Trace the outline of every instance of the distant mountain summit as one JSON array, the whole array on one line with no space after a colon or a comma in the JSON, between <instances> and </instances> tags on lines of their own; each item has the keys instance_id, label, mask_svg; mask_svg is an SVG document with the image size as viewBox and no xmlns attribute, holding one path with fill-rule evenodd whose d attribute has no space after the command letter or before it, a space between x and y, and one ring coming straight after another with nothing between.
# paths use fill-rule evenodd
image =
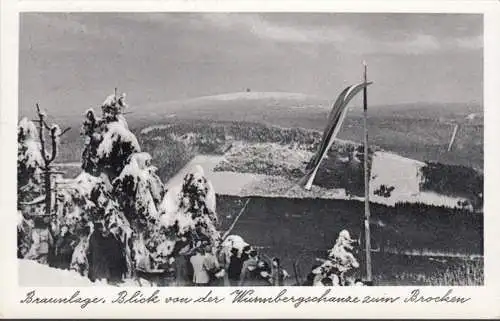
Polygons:
<instances>
[{"instance_id":1,"label":"distant mountain summit","mask_svg":"<svg viewBox=\"0 0 500 321\"><path fill-rule=\"evenodd\" d=\"M335 97L328 98L300 93L282 92L233 92L207 96L135 106L132 106L129 118L145 123L156 122L173 118L184 119L201 119L217 121L234 121L257 122L286 127L299 127L322 130L325 125L325 120ZM370 118L427 119L438 120L442 122L457 121L478 124L483 122L483 106L478 103L435 103L417 102L398 104L369 106L368 114ZM350 107L347 118L357 118L362 116L362 108L354 101Z\"/></svg>"},{"instance_id":2,"label":"distant mountain summit","mask_svg":"<svg viewBox=\"0 0 500 321\"><path fill-rule=\"evenodd\" d=\"M300 100L321 99L314 96L300 93L280 92L235 92L229 93L207 96L203 96L198 98L191 99L194 100L241 100L239 99L248 100L262 100L266 99L285 100Z\"/></svg>"},{"instance_id":3,"label":"distant mountain summit","mask_svg":"<svg viewBox=\"0 0 500 321\"><path fill-rule=\"evenodd\" d=\"M381 106L369 106L368 113L369 138L370 143L409 158L425 161L434 161L450 164L458 164L482 170L483 162L483 106L478 103L407 103ZM330 99L301 93L279 92L257 92L251 91L229 93L156 103L131 105L127 117L130 128L135 132L151 126L160 126L182 122L228 123L251 123L284 128L299 128L316 130L323 132L334 96ZM350 107L345 121L339 133L339 139L361 142L363 135L362 109L358 101L353 101ZM79 130L71 130L63 142L63 155L66 150L73 151L75 141L80 142ZM458 123L459 125L452 151L447 150L454 128ZM64 124L75 128L79 127L82 119L78 118ZM73 156L69 160L75 160Z\"/></svg>"},{"instance_id":4,"label":"distant mountain summit","mask_svg":"<svg viewBox=\"0 0 500 321\"><path fill-rule=\"evenodd\" d=\"M330 100L299 93L275 92L235 92L173 101L150 104L135 107L129 118L138 120L145 123L156 122L174 117L180 119L200 119L218 121L233 121L256 122L289 127L289 126L311 128L318 128L318 124L308 124L306 119L324 119L329 112Z\"/></svg>"}]
</instances>

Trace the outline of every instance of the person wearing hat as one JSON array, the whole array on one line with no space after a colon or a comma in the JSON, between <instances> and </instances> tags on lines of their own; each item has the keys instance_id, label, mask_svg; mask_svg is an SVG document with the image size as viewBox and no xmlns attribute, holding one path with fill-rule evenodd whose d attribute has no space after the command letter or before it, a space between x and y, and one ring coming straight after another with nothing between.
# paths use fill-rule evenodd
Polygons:
<instances>
[{"instance_id":1,"label":"person wearing hat","mask_svg":"<svg viewBox=\"0 0 500 321\"><path fill-rule=\"evenodd\" d=\"M242 286L251 286L255 285L258 267L259 260L256 249L249 248L245 253L248 259L243 262L239 285Z\"/></svg>"},{"instance_id":2,"label":"person wearing hat","mask_svg":"<svg viewBox=\"0 0 500 321\"><path fill-rule=\"evenodd\" d=\"M208 272L205 267L205 250L202 246L195 248L195 254L190 258L190 262L193 268L193 277L192 281L195 286L208 286L210 279Z\"/></svg>"},{"instance_id":3,"label":"person wearing hat","mask_svg":"<svg viewBox=\"0 0 500 321\"><path fill-rule=\"evenodd\" d=\"M281 264L279 258L275 257L273 257L271 261L271 276L272 282L274 286L283 286L285 277L287 276L286 273L281 266Z\"/></svg>"},{"instance_id":4,"label":"person wearing hat","mask_svg":"<svg viewBox=\"0 0 500 321\"><path fill-rule=\"evenodd\" d=\"M223 267L221 267L219 262L217 258L214 253L213 247L209 243L205 247L205 258L203 264L205 269L208 273L210 277L210 284L213 286L224 285L224 281L225 271Z\"/></svg>"},{"instance_id":5,"label":"person wearing hat","mask_svg":"<svg viewBox=\"0 0 500 321\"><path fill-rule=\"evenodd\" d=\"M71 263L73 252L77 244L77 238L69 231L69 227L64 223L60 228L60 232L57 238L55 246L55 259L56 267L62 269L69 269Z\"/></svg>"},{"instance_id":6,"label":"person wearing hat","mask_svg":"<svg viewBox=\"0 0 500 321\"><path fill-rule=\"evenodd\" d=\"M229 282L231 286L235 286L239 285L242 270L243 266L243 260L241 256L240 257L239 252L237 248L232 248L231 250L231 254L229 259L228 272L228 276Z\"/></svg>"},{"instance_id":7,"label":"person wearing hat","mask_svg":"<svg viewBox=\"0 0 500 321\"><path fill-rule=\"evenodd\" d=\"M42 264L48 264L50 252L54 243L52 235L49 229L49 225L47 223L47 219L43 217L34 217L34 227L31 234L32 242L30 249L26 256L27 259L35 260Z\"/></svg>"},{"instance_id":8,"label":"person wearing hat","mask_svg":"<svg viewBox=\"0 0 500 321\"><path fill-rule=\"evenodd\" d=\"M110 233L105 234L105 243L106 247L108 264L109 268L109 283L115 284L121 282L126 274L127 270L127 264L124 245L119 238L120 234L120 230L116 223L114 223L109 227Z\"/></svg>"},{"instance_id":9,"label":"person wearing hat","mask_svg":"<svg viewBox=\"0 0 500 321\"><path fill-rule=\"evenodd\" d=\"M94 230L90 236L89 241L89 245L87 255L89 267L89 278L93 283L97 280L108 279L110 276L110 271L108 261L108 257L109 253L106 244L107 238L104 234L105 232L103 224L100 222L94 223Z\"/></svg>"}]
</instances>

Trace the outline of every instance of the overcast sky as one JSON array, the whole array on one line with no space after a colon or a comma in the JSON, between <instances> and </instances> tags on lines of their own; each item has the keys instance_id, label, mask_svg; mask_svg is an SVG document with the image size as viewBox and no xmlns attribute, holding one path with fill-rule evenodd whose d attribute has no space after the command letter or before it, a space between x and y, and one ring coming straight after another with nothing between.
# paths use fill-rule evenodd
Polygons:
<instances>
[{"instance_id":1,"label":"overcast sky","mask_svg":"<svg viewBox=\"0 0 500 321\"><path fill-rule=\"evenodd\" d=\"M483 21L480 15L423 14L307 14L303 13L245 14L230 13L190 14L185 13L155 14L146 13L130 14L93 13L87 14L23 13L21 17L20 42L20 113L25 114L37 101L58 114L79 114L89 107L97 107L116 86L127 93L129 104L137 106L143 104L245 90L295 92L333 99L344 86L362 80L362 60L367 60L369 78L375 82L370 89L369 98L371 104L394 104L408 102L483 102Z\"/></svg>"}]
</instances>

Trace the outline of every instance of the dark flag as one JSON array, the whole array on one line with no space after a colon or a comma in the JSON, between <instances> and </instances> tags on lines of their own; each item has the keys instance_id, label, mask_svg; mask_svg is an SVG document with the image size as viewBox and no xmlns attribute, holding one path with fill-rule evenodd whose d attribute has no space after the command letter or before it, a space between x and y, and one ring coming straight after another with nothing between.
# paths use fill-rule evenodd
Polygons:
<instances>
[{"instance_id":1,"label":"dark flag","mask_svg":"<svg viewBox=\"0 0 500 321\"><path fill-rule=\"evenodd\" d=\"M310 190L317 172L322 161L326 156L332 145L340 129L347 112L347 106L354 96L364 89L366 87L372 83L372 82L363 83L352 85L344 89L338 97L333 106L328 118L328 122L323 134L322 140L318 150L306 167L307 174L304 177L299 184L307 190Z\"/></svg>"}]
</instances>

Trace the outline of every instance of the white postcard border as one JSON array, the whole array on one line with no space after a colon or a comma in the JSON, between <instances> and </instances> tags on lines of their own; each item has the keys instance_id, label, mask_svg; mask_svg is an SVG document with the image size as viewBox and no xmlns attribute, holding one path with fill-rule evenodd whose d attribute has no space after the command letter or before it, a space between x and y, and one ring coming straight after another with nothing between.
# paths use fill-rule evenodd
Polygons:
<instances>
[{"instance_id":1,"label":"white postcard border","mask_svg":"<svg viewBox=\"0 0 500 321\"><path fill-rule=\"evenodd\" d=\"M1 1L1 81L0 138L2 154L0 158L0 212L2 216L0 248L2 260L1 269L0 315L4 317L127 317L146 318L154 317L169 318L261 317L298 318L397 318L402 317L443 318L500 317L500 249L499 243L500 211L497 203L500 187L500 158L498 137L500 137L500 27L500 3L495 1L291 1L284 0L266 1L82 1ZM33 288L22 288L18 286L15 247L16 202L15 169L18 87L19 13L28 11L129 12L182 11L300 11L317 12L325 11L346 12L430 12L484 13L484 70L485 152L485 184L484 239L485 285L481 287L417 287L422 292L429 296L439 296L452 289L454 295L471 297L469 303L459 304L429 303L373 304L325 304L307 303L295 308L292 303L266 304L230 304L230 294L235 288L212 288L214 294L228 297L222 304L134 304L122 305L98 304L82 309L77 305L23 304L18 302ZM341 296L396 296L407 297L416 287L353 287L349 288L333 288L330 295ZM37 294L41 296L69 296L77 290L84 296L105 296L111 298L123 288L36 288ZM201 296L208 292L208 288L161 288L161 296ZM323 288L303 287L287 288L287 295L321 295ZM279 292L279 288L254 288L262 296L273 296ZM134 288L127 291L141 290L152 294L153 288Z\"/></svg>"}]
</instances>

